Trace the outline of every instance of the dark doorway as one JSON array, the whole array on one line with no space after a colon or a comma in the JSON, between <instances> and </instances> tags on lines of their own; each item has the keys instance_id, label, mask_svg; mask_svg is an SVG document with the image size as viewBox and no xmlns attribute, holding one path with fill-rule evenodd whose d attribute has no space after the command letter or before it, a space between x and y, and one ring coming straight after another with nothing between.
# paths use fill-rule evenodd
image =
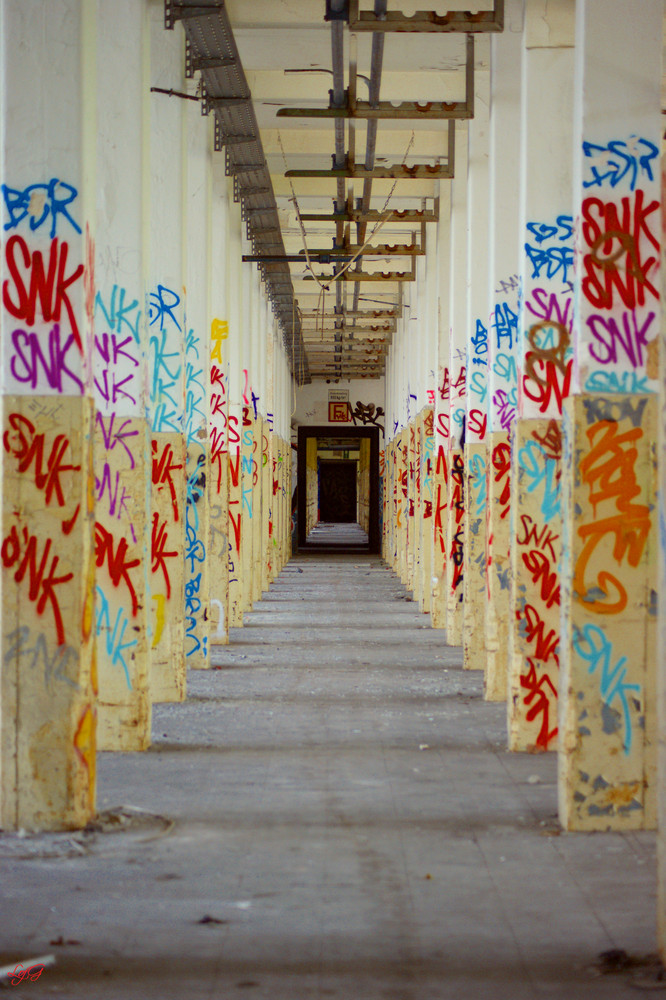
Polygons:
<instances>
[{"instance_id":1,"label":"dark doorway","mask_svg":"<svg viewBox=\"0 0 666 1000\"><path fill-rule=\"evenodd\" d=\"M298 427L297 510L299 551L344 551L376 554L380 553L379 426L338 427L330 425L302 426ZM336 466L334 473L327 470L330 466ZM348 526L336 530L336 524ZM345 466L349 471L340 471Z\"/></svg>"},{"instance_id":2,"label":"dark doorway","mask_svg":"<svg viewBox=\"0 0 666 1000\"><path fill-rule=\"evenodd\" d=\"M334 460L323 460L319 460L319 516L321 521L336 523L352 523L357 521L357 465L356 461Z\"/></svg>"}]
</instances>

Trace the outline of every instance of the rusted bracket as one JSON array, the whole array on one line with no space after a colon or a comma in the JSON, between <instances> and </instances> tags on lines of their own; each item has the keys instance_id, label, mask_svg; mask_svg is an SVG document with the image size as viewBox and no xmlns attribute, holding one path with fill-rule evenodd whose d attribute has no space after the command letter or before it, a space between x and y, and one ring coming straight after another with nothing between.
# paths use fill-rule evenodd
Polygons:
<instances>
[{"instance_id":1,"label":"rusted bracket","mask_svg":"<svg viewBox=\"0 0 666 1000\"><path fill-rule=\"evenodd\" d=\"M212 2L193 5L173 2L173 0L164 0L164 25L167 30L173 30L176 20L182 20L210 15L221 10L223 6L223 2Z\"/></svg>"},{"instance_id":2,"label":"rusted bracket","mask_svg":"<svg viewBox=\"0 0 666 1000\"><path fill-rule=\"evenodd\" d=\"M464 102L458 101L447 102L437 101L420 102L408 101L395 105L389 101L380 101L373 105L366 101L357 101L352 108L347 91L345 104L341 106L333 106L333 93L329 90L329 106L325 108L300 108L284 107L277 110L277 117L296 118L315 118L372 119L469 119L474 117L474 34L468 34L466 45L466 67L465 78L466 94Z\"/></svg>"},{"instance_id":3,"label":"rusted bracket","mask_svg":"<svg viewBox=\"0 0 666 1000\"><path fill-rule=\"evenodd\" d=\"M434 11L417 11L411 16L395 11L390 11L379 17L371 11L359 12L359 0L349 0L349 32L409 32L413 33L452 32L502 32L504 25L504 0L494 0L493 9L474 13L467 11L449 11L443 15L439 15Z\"/></svg>"}]
</instances>

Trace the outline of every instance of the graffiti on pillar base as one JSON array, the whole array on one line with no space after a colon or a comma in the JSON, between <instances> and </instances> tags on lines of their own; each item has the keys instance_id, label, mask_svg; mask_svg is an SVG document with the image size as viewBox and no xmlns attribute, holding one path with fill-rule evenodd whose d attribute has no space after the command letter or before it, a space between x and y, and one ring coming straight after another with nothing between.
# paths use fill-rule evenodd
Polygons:
<instances>
[{"instance_id":1,"label":"graffiti on pillar base","mask_svg":"<svg viewBox=\"0 0 666 1000\"><path fill-rule=\"evenodd\" d=\"M450 551L450 558L453 568L451 582L451 590L459 595L462 600L463 567L464 560L463 545L464 492L464 462L461 454L454 452L451 457L450 477L452 488L450 503L450 508L453 516L452 523L453 530Z\"/></svg>"},{"instance_id":2,"label":"graffiti on pillar base","mask_svg":"<svg viewBox=\"0 0 666 1000\"><path fill-rule=\"evenodd\" d=\"M619 575L622 567L636 568L643 558L651 529L650 506L646 503L636 502L643 492L637 478L636 467L639 446L644 435L642 426L630 426L620 431L618 421L601 419L592 423L585 431L589 445L580 460L580 480L588 489L589 508L582 517L576 531L583 544L574 568L573 598L595 614L616 615L626 608L628 600L627 590Z\"/></svg>"},{"instance_id":3,"label":"graffiti on pillar base","mask_svg":"<svg viewBox=\"0 0 666 1000\"><path fill-rule=\"evenodd\" d=\"M518 562L516 583L519 597L515 612L517 628L526 668L520 675L521 706L520 711L526 723L540 722L534 743L535 749L550 750L557 734L556 705L559 668L559 617L560 599L559 566L561 539L557 526L560 515L562 437L559 422L552 420L540 424L518 450L517 459L520 490L524 497L523 511L520 515L515 541ZM525 510L528 497L530 513Z\"/></svg>"},{"instance_id":4,"label":"graffiti on pillar base","mask_svg":"<svg viewBox=\"0 0 666 1000\"><path fill-rule=\"evenodd\" d=\"M615 659L612 643L601 628L592 624L586 624L580 629L575 630L573 642L574 650L588 666L588 673L597 675L601 698L608 711L602 713L603 731L608 734L619 730L623 730L623 748L626 755L630 753L632 746L632 713L629 702L631 698L635 715L640 715L642 711L641 687L640 683L631 683L626 680L628 672L626 655Z\"/></svg>"}]
</instances>

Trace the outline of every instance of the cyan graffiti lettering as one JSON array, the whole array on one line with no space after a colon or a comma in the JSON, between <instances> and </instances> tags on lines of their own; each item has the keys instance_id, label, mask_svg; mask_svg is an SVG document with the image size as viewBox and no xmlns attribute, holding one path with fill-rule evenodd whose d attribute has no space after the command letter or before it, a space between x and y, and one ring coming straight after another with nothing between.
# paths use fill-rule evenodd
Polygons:
<instances>
[{"instance_id":1,"label":"cyan graffiti lettering","mask_svg":"<svg viewBox=\"0 0 666 1000\"><path fill-rule=\"evenodd\" d=\"M132 639L123 643L124 636L129 626L129 621L123 609L119 608L116 612L115 621L111 625L111 611L110 604L103 589L97 585L96 633L98 637L104 632L105 636L106 654L113 667L121 666L123 671L127 688L132 691L132 685L130 672L126 657L138 644L138 639Z\"/></svg>"},{"instance_id":2,"label":"cyan graffiti lettering","mask_svg":"<svg viewBox=\"0 0 666 1000\"><path fill-rule=\"evenodd\" d=\"M140 324L141 316L138 300L127 294L126 290L115 283L112 289L108 302L105 302L102 292L98 291L95 297L95 311L96 319L100 312L109 331L122 336L125 327L129 336L134 343L139 345L141 340Z\"/></svg>"},{"instance_id":3,"label":"cyan graffiti lettering","mask_svg":"<svg viewBox=\"0 0 666 1000\"><path fill-rule=\"evenodd\" d=\"M624 724L624 751L628 756L632 747L632 721L628 698L629 694L639 700L641 696L641 684L627 682L628 669L626 656L619 657L615 663L612 644L599 626L588 624L581 629L576 629L574 633L573 645L577 654L588 664L588 674L594 674L600 666L599 675L600 693L603 701L610 707L617 701L620 707Z\"/></svg>"},{"instance_id":4,"label":"cyan graffiti lettering","mask_svg":"<svg viewBox=\"0 0 666 1000\"><path fill-rule=\"evenodd\" d=\"M521 479L528 494L532 494L536 491L540 492L539 506L546 522L558 515L560 510L560 479L561 471L557 461L549 457L541 443L532 440L525 443L518 453L518 461L521 472Z\"/></svg>"}]
</instances>

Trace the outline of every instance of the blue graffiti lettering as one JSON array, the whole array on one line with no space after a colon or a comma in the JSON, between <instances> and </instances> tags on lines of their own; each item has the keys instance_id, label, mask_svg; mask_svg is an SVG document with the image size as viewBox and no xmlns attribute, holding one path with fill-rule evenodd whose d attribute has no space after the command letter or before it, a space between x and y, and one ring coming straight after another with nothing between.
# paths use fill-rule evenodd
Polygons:
<instances>
[{"instance_id":1,"label":"blue graffiti lettering","mask_svg":"<svg viewBox=\"0 0 666 1000\"><path fill-rule=\"evenodd\" d=\"M157 285L157 291L150 293L149 300L149 323L151 327L158 322L160 331L163 331L165 327L165 321L168 317L179 331L182 329L175 312L176 308L180 305L181 299L176 292L161 285Z\"/></svg>"},{"instance_id":2,"label":"blue graffiti lettering","mask_svg":"<svg viewBox=\"0 0 666 1000\"><path fill-rule=\"evenodd\" d=\"M516 343L518 324L518 314L512 310L507 302L500 302L495 307L492 322L492 328L495 332L495 340L497 351L504 349L512 351Z\"/></svg>"},{"instance_id":3,"label":"blue graffiti lettering","mask_svg":"<svg viewBox=\"0 0 666 1000\"><path fill-rule=\"evenodd\" d=\"M76 188L56 178L52 178L48 183L35 183L23 189L14 189L2 184L2 191L9 219L4 225L5 231L17 228L26 217L30 216L30 229L35 232L51 217L50 239L57 235L58 217L63 215L79 235L83 230L69 213L68 206L79 196Z\"/></svg>"},{"instance_id":4,"label":"blue graffiti lettering","mask_svg":"<svg viewBox=\"0 0 666 1000\"><path fill-rule=\"evenodd\" d=\"M584 157L591 162L585 164L590 168L591 178L583 180L583 188L589 188L595 186L602 187L606 181L614 189L624 178L628 177L630 191L634 191L638 181L639 174L643 173L650 182L654 180L652 161L658 157L660 149L649 140L632 135L628 140L611 140L604 146L584 141L582 145Z\"/></svg>"}]
</instances>

